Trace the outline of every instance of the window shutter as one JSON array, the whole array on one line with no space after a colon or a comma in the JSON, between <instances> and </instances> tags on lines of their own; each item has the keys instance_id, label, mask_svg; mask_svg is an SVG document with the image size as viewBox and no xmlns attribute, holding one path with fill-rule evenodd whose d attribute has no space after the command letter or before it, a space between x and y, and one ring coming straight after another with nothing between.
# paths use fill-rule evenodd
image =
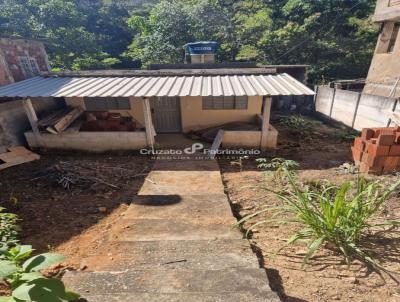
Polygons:
<instances>
[{"instance_id":1,"label":"window shutter","mask_svg":"<svg viewBox=\"0 0 400 302\"><path fill-rule=\"evenodd\" d=\"M131 109L130 105L129 98L105 98L99 97L97 98L85 98L84 101L86 109L86 110L91 111L98 111L119 110L127 110Z\"/></svg>"},{"instance_id":2,"label":"window shutter","mask_svg":"<svg viewBox=\"0 0 400 302\"><path fill-rule=\"evenodd\" d=\"M213 98L214 108L212 109L218 109L216 110L223 109L224 109L224 98L222 97L215 97Z\"/></svg>"},{"instance_id":3,"label":"window shutter","mask_svg":"<svg viewBox=\"0 0 400 302\"><path fill-rule=\"evenodd\" d=\"M224 98L224 109L234 109L235 107L235 101L233 96L227 96L225 97Z\"/></svg>"},{"instance_id":4,"label":"window shutter","mask_svg":"<svg viewBox=\"0 0 400 302\"><path fill-rule=\"evenodd\" d=\"M246 96L238 96L234 99L236 100L235 104L235 108L238 109L248 109L248 97Z\"/></svg>"},{"instance_id":5,"label":"window shutter","mask_svg":"<svg viewBox=\"0 0 400 302\"><path fill-rule=\"evenodd\" d=\"M213 106L213 101L212 97L203 97L202 100L202 108L203 110L207 110L214 109Z\"/></svg>"}]
</instances>

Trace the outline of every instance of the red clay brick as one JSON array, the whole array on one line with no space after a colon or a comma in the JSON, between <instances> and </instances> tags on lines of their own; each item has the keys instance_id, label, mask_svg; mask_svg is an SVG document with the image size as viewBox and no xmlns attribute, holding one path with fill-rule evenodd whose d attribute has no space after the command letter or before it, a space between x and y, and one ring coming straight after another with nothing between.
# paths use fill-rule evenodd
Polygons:
<instances>
[{"instance_id":1,"label":"red clay brick","mask_svg":"<svg viewBox=\"0 0 400 302\"><path fill-rule=\"evenodd\" d=\"M368 140L374 137L375 131L372 129L368 128L364 128L363 130L362 128L361 139L364 141Z\"/></svg>"},{"instance_id":2,"label":"red clay brick","mask_svg":"<svg viewBox=\"0 0 400 302\"><path fill-rule=\"evenodd\" d=\"M385 159L383 171L386 172L392 172L396 170L398 166L400 159L400 157L392 156L387 156L389 157L385 157Z\"/></svg>"},{"instance_id":3,"label":"red clay brick","mask_svg":"<svg viewBox=\"0 0 400 302\"><path fill-rule=\"evenodd\" d=\"M351 147L353 159L356 162L360 162L362 157L363 152L360 150L354 147Z\"/></svg>"},{"instance_id":4,"label":"red clay brick","mask_svg":"<svg viewBox=\"0 0 400 302\"><path fill-rule=\"evenodd\" d=\"M394 134L396 132L396 128L394 127L383 127L381 128L373 128L374 132L375 130L374 138L378 138L381 134Z\"/></svg>"},{"instance_id":5,"label":"red clay brick","mask_svg":"<svg viewBox=\"0 0 400 302\"><path fill-rule=\"evenodd\" d=\"M400 145L400 132L397 132L396 135L395 139L395 143L399 143Z\"/></svg>"},{"instance_id":6,"label":"red clay brick","mask_svg":"<svg viewBox=\"0 0 400 302\"><path fill-rule=\"evenodd\" d=\"M375 167L369 167L368 164L364 163L360 163L359 170L362 173L366 173L381 174L383 170L383 168Z\"/></svg>"},{"instance_id":7,"label":"red clay brick","mask_svg":"<svg viewBox=\"0 0 400 302\"><path fill-rule=\"evenodd\" d=\"M379 156L377 157L369 155L371 154L365 153L362 156L362 162L366 164L371 168L379 170L380 168L380 171L383 167L385 162L385 157Z\"/></svg>"},{"instance_id":8,"label":"red clay brick","mask_svg":"<svg viewBox=\"0 0 400 302\"><path fill-rule=\"evenodd\" d=\"M355 138L354 143L354 148L360 150L360 151L364 151L365 149L366 144L364 140L360 137L356 137L358 138Z\"/></svg>"},{"instance_id":9,"label":"red clay brick","mask_svg":"<svg viewBox=\"0 0 400 302\"><path fill-rule=\"evenodd\" d=\"M376 144L368 143L366 149L367 153L374 157L381 156L389 155L390 147L391 146L381 146Z\"/></svg>"},{"instance_id":10,"label":"red clay brick","mask_svg":"<svg viewBox=\"0 0 400 302\"><path fill-rule=\"evenodd\" d=\"M390 146L390 150L388 155L391 156L400 156L400 144L396 144L398 145L394 145Z\"/></svg>"},{"instance_id":11,"label":"red clay brick","mask_svg":"<svg viewBox=\"0 0 400 302\"><path fill-rule=\"evenodd\" d=\"M394 144L395 139L395 135L393 134L380 134L379 138L378 136L377 144L381 146L389 146L393 144Z\"/></svg>"}]
</instances>

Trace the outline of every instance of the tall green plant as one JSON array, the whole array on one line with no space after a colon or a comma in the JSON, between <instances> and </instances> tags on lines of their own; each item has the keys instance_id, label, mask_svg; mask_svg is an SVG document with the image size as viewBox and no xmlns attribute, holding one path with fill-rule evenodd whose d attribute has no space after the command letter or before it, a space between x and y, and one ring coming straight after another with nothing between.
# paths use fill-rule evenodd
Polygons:
<instances>
[{"instance_id":1,"label":"tall green plant","mask_svg":"<svg viewBox=\"0 0 400 302\"><path fill-rule=\"evenodd\" d=\"M0 208L0 248L6 248L6 247L17 243L18 242L17 237L19 229L18 225L17 224L18 219L17 215L10 213L5 212L5 208L1 207Z\"/></svg>"},{"instance_id":2,"label":"tall green plant","mask_svg":"<svg viewBox=\"0 0 400 302\"><path fill-rule=\"evenodd\" d=\"M266 223L286 223L291 222L300 223L303 227L299 230L288 240L287 245L293 244L301 240L307 242L308 250L304 258L304 264L308 261L318 249L326 244L333 245L338 252L342 254L349 265L352 258L357 258L373 268L387 272L365 249L362 244L363 239L369 236L368 231L379 229L383 232L389 231L384 226L400 226L400 221L386 221L378 224L371 221L373 216L378 213L393 192L399 188L400 180L388 188L377 182L368 182L363 178L358 178L356 183L348 181L339 186L328 186L301 188L295 181L292 174L285 170L286 175L291 188L285 194L273 192L281 199L282 205L273 208L268 207L245 217L238 222L239 226L247 221L255 221L254 225L247 229L246 236L255 226ZM271 218L256 220L261 213L269 213ZM279 218L279 216L291 217L286 219Z\"/></svg>"},{"instance_id":3,"label":"tall green plant","mask_svg":"<svg viewBox=\"0 0 400 302\"><path fill-rule=\"evenodd\" d=\"M12 290L12 295L7 297L0 297L0 302L29 302L33 301L38 302L56 302L73 301L78 299L79 295L73 292L66 290L64 285L61 280L46 278L40 271L64 260L64 256L53 253L46 253L31 257L30 256L34 250L30 245L18 245L10 249L4 249L0 250L0 279L6 280L9 284Z\"/></svg>"}]
</instances>

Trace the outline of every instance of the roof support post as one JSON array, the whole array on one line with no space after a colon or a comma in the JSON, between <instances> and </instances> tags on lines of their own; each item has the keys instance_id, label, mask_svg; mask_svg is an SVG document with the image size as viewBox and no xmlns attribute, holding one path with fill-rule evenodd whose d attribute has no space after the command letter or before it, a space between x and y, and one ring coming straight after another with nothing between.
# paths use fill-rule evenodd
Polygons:
<instances>
[{"instance_id":1,"label":"roof support post","mask_svg":"<svg viewBox=\"0 0 400 302\"><path fill-rule=\"evenodd\" d=\"M272 99L269 95L268 97L263 97L263 104L262 121L261 138L260 147L263 152L267 149L268 141L269 129L269 125L271 110Z\"/></svg>"},{"instance_id":2,"label":"roof support post","mask_svg":"<svg viewBox=\"0 0 400 302\"><path fill-rule=\"evenodd\" d=\"M38 146L43 147L41 136L41 134L38 127L38 118L35 111L31 101L30 99L26 99L22 101L24 109L28 118L30 124L36 141Z\"/></svg>"},{"instance_id":3,"label":"roof support post","mask_svg":"<svg viewBox=\"0 0 400 302\"><path fill-rule=\"evenodd\" d=\"M145 123L145 127L147 143L153 150L154 152L154 139L155 133L152 121L152 117L151 112L149 99L147 98L143 98L143 107Z\"/></svg>"}]
</instances>

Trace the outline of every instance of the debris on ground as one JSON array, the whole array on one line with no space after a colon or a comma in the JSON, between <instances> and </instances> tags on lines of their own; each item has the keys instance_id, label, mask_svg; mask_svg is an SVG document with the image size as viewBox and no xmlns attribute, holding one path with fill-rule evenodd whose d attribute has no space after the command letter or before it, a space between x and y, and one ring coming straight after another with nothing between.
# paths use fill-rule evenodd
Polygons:
<instances>
[{"instance_id":1,"label":"debris on ground","mask_svg":"<svg viewBox=\"0 0 400 302\"><path fill-rule=\"evenodd\" d=\"M38 128L43 131L46 131L53 134L57 134L62 132L66 129L77 119L82 115L83 111L81 107L74 108L70 107L66 107L55 111L47 115L38 121Z\"/></svg>"},{"instance_id":2,"label":"debris on ground","mask_svg":"<svg viewBox=\"0 0 400 302\"><path fill-rule=\"evenodd\" d=\"M118 179L118 177L123 177L127 179L131 179L136 177L143 176L148 169L147 167L138 173L134 171L120 167L111 166L110 164L102 164L98 162L85 161L79 162L73 161L60 161L56 163L42 169L41 169L35 173L35 177L30 180L45 182L53 186L56 185L60 186L66 190L94 190L98 191L102 187L107 187L113 189L120 189L118 183L114 183L109 181L107 176L112 176L111 179Z\"/></svg>"},{"instance_id":3,"label":"debris on ground","mask_svg":"<svg viewBox=\"0 0 400 302\"><path fill-rule=\"evenodd\" d=\"M12 147L8 148L8 152L2 153L0 153L0 170L2 170L13 166L18 165L40 159L40 156L37 154L32 152L24 147L20 146L15 146L17 147Z\"/></svg>"}]
</instances>

